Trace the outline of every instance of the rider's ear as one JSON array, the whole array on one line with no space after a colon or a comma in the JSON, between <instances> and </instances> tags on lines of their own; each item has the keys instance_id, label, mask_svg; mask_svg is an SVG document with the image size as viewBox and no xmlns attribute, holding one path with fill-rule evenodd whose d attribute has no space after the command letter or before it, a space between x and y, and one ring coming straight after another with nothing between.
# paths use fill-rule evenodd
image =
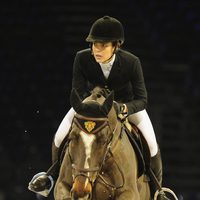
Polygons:
<instances>
[{"instance_id":1,"label":"rider's ear","mask_svg":"<svg viewBox=\"0 0 200 200\"><path fill-rule=\"evenodd\" d=\"M107 116L112 107L114 98L114 93L115 92L111 91L107 98L105 100L102 106L101 107L102 110Z\"/></svg>"},{"instance_id":2,"label":"rider's ear","mask_svg":"<svg viewBox=\"0 0 200 200\"><path fill-rule=\"evenodd\" d=\"M73 107L76 112L78 112L80 110L82 103L82 101L76 89L73 88L71 92L70 99L70 103L72 107Z\"/></svg>"}]
</instances>

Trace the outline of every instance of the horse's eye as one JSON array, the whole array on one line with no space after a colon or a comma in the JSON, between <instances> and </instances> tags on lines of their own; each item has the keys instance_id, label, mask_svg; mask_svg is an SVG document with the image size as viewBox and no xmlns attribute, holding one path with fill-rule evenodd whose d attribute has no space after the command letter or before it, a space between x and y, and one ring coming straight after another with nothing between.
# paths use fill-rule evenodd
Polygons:
<instances>
[{"instance_id":1,"label":"horse's eye","mask_svg":"<svg viewBox=\"0 0 200 200\"><path fill-rule=\"evenodd\" d=\"M103 144L107 143L107 136L106 132L102 132L98 134L97 135L97 143L99 143Z\"/></svg>"},{"instance_id":2,"label":"horse's eye","mask_svg":"<svg viewBox=\"0 0 200 200\"><path fill-rule=\"evenodd\" d=\"M103 137L97 137L97 143L100 144L105 144L106 143L106 139Z\"/></svg>"}]
</instances>

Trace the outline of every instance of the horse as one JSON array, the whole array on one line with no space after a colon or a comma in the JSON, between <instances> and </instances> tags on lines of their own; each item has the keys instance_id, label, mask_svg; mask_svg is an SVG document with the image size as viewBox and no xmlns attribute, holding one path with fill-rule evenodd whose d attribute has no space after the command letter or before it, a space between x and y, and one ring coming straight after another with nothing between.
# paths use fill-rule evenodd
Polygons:
<instances>
[{"instance_id":1,"label":"horse","mask_svg":"<svg viewBox=\"0 0 200 200\"><path fill-rule=\"evenodd\" d=\"M54 196L55 200L151 200L149 183L146 179L144 173L138 178L138 160L134 148L133 148L127 135L122 127L122 122L118 119L116 110L114 106L114 96L113 91L106 95L104 89L97 87L91 91L91 95L86 98L82 101L76 90L72 90L71 97L70 97L72 106L76 112L69 132L67 136L68 143L64 153L60 169L59 175L54 188Z\"/></svg>"}]
</instances>

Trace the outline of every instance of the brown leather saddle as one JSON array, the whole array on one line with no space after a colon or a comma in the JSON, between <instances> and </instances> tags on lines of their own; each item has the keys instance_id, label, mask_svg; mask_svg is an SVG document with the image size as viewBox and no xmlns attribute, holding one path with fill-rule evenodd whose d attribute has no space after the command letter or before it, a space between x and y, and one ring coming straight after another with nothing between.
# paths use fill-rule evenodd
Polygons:
<instances>
[{"instance_id":1,"label":"brown leather saddle","mask_svg":"<svg viewBox=\"0 0 200 200\"><path fill-rule=\"evenodd\" d=\"M127 121L123 122L124 126L124 129L134 150L136 154L138 161L138 177L139 177L144 174L148 174L148 170L150 169L150 151L146 140L140 130L135 125Z\"/></svg>"}]
</instances>

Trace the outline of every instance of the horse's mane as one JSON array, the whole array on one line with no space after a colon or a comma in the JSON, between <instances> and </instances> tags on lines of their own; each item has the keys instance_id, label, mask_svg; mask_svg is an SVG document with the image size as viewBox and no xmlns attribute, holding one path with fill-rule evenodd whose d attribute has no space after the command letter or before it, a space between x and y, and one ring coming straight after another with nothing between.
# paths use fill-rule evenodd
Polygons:
<instances>
[{"instance_id":1,"label":"horse's mane","mask_svg":"<svg viewBox=\"0 0 200 200\"><path fill-rule=\"evenodd\" d=\"M111 91L107 90L109 89L99 87L98 85L97 87L95 87L91 92L92 97L91 95L91 97L95 99L93 100L96 100L102 96L105 98L107 98Z\"/></svg>"},{"instance_id":2,"label":"horse's mane","mask_svg":"<svg viewBox=\"0 0 200 200\"><path fill-rule=\"evenodd\" d=\"M96 87L91 91L91 95L90 98L98 103L100 103L100 100L99 100L102 96L104 100L103 99L103 103L104 101L111 93L111 91L107 90L109 89L99 87L98 85L97 87ZM115 122L117 119L116 111L115 110L113 106L112 107L109 113L108 112L108 117L111 123L111 124L115 124ZM102 102L101 103L102 105Z\"/></svg>"}]
</instances>

